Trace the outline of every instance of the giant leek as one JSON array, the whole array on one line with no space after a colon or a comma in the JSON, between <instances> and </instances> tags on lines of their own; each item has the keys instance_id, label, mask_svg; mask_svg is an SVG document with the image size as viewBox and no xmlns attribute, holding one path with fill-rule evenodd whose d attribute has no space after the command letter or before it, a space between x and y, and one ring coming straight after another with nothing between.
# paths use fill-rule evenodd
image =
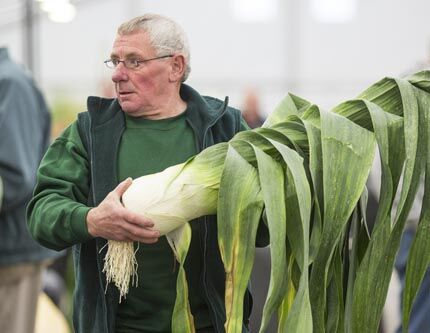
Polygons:
<instances>
[{"instance_id":1,"label":"giant leek","mask_svg":"<svg viewBox=\"0 0 430 333\"><path fill-rule=\"evenodd\" d=\"M194 332L194 325L188 302L186 277L183 266L191 235L188 222L199 216L217 213L218 219L218 243L226 274L225 304L226 308L225 332L241 332L243 298L253 265L256 230L262 216L270 235L271 267L269 288L264 308L260 332L265 332L270 317L278 315L278 332L377 332L396 253L409 211L422 175L426 175L424 202L430 194L430 124L430 71L424 71L403 79L384 78L368 88L355 99L341 103L328 112L301 98L288 94L259 129L239 133L228 142L213 146L182 164L173 166L159 173L135 179L122 198L125 206L152 219L162 234L166 236L180 265L177 287L177 298L172 320L172 332ZM429 240L430 206L424 204L417 236L410 254L404 303L403 326L406 333L412 303L421 280L430 262ZM133 244L108 241L105 269L108 281L114 281L124 298L135 273ZM370 233L365 216L367 179L374 158L380 158L382 167L380 203L375 224ZM401 192L396 214L392 216L391 209L396 192Z\"/></svg>"}]
</instances>

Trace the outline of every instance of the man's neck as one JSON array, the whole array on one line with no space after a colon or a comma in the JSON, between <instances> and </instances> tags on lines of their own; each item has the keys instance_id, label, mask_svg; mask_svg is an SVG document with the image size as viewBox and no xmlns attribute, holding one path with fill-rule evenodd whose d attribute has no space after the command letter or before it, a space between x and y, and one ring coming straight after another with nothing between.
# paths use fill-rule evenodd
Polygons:
<instances>
[{"instance_id":1,"label":"man's neck","mask_svg":"<svg viewBox=\"0 0 430 333\"><path fill-rule=\"evenodd\" d=\"M154 100L152 105L148 105L144 108L143 112L131 113L128 115L136 117L143 117L147 119L154 120L169 118L175 117L185 111L187 107L187 103L181 98L179 91L179 87L173 91L166 92L162 95L160 95Z\"/></svg>"},{"instance_id":2,"label":"man's neck","mask_svg":"<svg viewBox=\"0 0 430 333\"><path fill-rule=\"evenodd\" d=\"M186 110L187 106L186 102L182 100L178 93L178 95L168 99L164 101L162 105L148 112L143 115L145 118L154 120L174 117L180 114Z\"/></svg>"}]
</instances>

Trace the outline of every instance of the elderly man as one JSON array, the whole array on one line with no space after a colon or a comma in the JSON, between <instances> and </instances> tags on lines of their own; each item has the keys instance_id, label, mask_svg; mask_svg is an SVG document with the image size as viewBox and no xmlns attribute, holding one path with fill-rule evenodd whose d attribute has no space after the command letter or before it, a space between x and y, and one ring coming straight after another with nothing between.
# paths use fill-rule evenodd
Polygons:
<instances>
[{"instance_id":1,"label":"elderly man","mask_svg":"<svg viewBox=\"0 0 430 333\"><path fill-rule=\"evenodd\" d=\"M122 24L118 29L110 57L105 63L111 69L117 95L117 99L88 98L88 111L80 115L50 147L40 167L34 196L28 208L28 223L34 237L43 245L57 250L73 246L76 280L74 312L74 324L76 332L172 332L171 320L176 294L177 265L165 237L160 237L152 222L124 208L120 199L133 178L161 171L169 166L183 162L210 145L230 139L236 132L247 128L238 111L227 106L227 102L203 96L184 83L190 71L190 57L187 40L183 31L173 20L157 15L147 14ZM189 287L189 298L197 332L222 332L225 318L224 299L224 271L217 245L216 216L202 217L202 222L191 224L193 236L185 265ZM139 267L138 287L131 288L126 298L119 304L119 291L111 284L107 285L102 271L106 240L133 241L137 244L137 259ZM245 333L249 315L249 292L245 297L244 329Z\"/></svg>"}]
</instances>

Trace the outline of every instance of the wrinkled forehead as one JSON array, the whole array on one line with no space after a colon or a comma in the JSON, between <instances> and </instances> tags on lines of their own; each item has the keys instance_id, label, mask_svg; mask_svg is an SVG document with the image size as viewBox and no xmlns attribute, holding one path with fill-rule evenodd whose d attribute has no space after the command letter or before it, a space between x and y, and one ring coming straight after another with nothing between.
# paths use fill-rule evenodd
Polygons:
<instances>
[{"instance_id":1,"label":"wrinkled forehead","mask_svg":"<svg viewBox=\"0 0 430 333\"><path fill-rule=\"evenodd\" d=\"M118 34L114 40L112 48L111 55L117 57L128 57L137 55L140 56L151 56L155 54L155 51L150 42L148 35L143 31L139 30L128 34Z\"/></svg>"}]
</instances>

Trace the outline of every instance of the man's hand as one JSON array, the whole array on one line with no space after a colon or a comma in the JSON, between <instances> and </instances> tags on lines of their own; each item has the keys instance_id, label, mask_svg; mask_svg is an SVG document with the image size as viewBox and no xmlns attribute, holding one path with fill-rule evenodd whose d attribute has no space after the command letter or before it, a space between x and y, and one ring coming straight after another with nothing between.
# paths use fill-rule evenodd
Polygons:
<instances>
[{"instance_id":1,"label":"man's hand","mask_svg":"<svg viewBox=\"0 0 430 333\"><path fill-rule=\"evenodd\" d=\"M121 203L120 198L132 182L130 177L119 184L113 191L109 193L99 206L91 209L87 215L87 222L88 232L94 237L101 237L109 240L124 241L136 241L144 243L155 243L160 235L158 231L151 229L154 225L152 221L125 208Z\"/></svg>"}]
</instances>

